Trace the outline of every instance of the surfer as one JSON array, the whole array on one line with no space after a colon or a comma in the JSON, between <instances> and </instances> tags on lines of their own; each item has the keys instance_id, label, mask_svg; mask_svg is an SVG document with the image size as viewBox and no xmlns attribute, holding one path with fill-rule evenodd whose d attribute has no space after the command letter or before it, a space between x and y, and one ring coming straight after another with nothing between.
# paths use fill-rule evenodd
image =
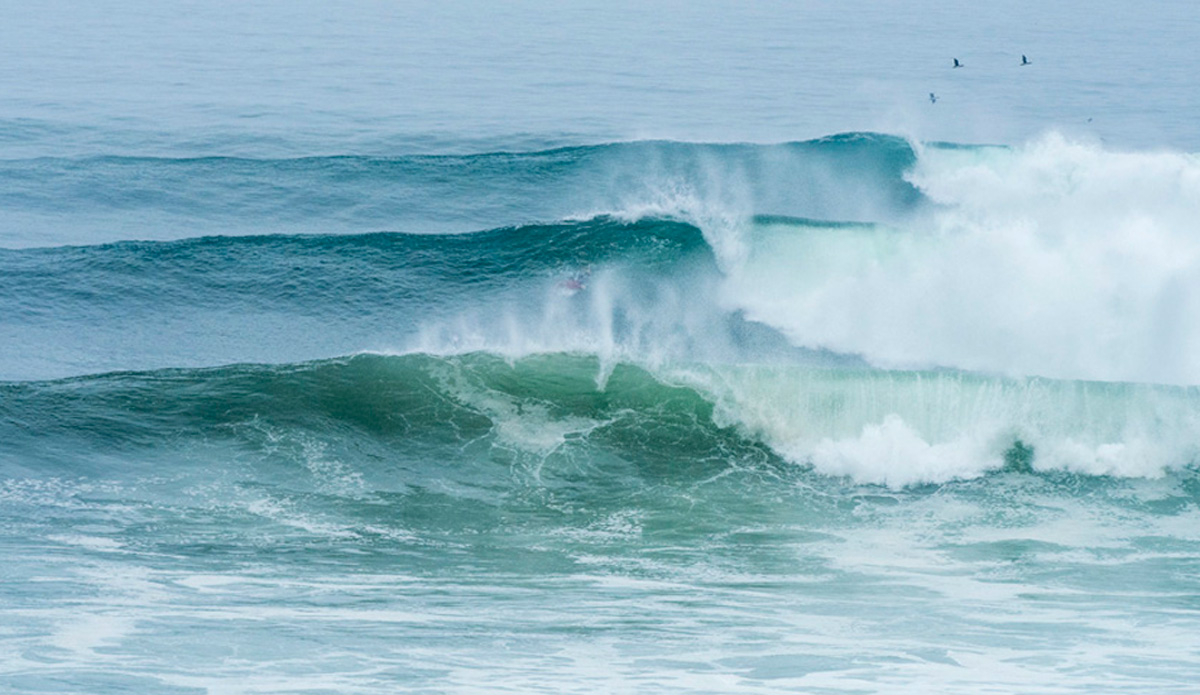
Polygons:
<instances>
[{"instance_id":1,"label":"surfer","mask_svg":"<svg viewBox=\"0 0 1200 695\"><path fill-rule=\"evenodd\" d=\"M1022 54L1021 59L1022 59L1021 66L1025 66L1031 64L1031 63L1024 54Z\"/></svg>"},{"instance_id":2,"label":"surfer","mask_svg":"<svg viewBox=\"0 0 1200 695\"><path fill-rule=\"evenodd\" d=\"M591 266L589 265L560 282L559 286L573 293L587 288L586 281L590 276L591 272Z\"/></svg>"},{"instance_id":3,"label":"surfer","mask_svg":"<svg viewBox=\"0 0 1200 695\"><path fill-rule=\"evenodd\" d=\"M931 103L936 103L937 101L937 97L933 92L929 93L929 98Z\"/></svg>"},{"instance_id":4,"label":"surfer","mask_svg":"<svg viewBox=\"0 0 1200 695\"><path fill-rule=\"evenodd\" d=\"M963 67L963 63L962 65L957 58L953 58L953 68L958 68Z\"/></svg>"}]
</instances>

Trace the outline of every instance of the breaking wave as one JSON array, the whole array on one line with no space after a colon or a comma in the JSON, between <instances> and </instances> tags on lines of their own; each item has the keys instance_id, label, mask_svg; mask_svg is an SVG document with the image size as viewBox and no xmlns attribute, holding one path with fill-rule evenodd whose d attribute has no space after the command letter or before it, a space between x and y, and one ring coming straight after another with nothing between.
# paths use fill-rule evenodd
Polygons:
<instances>
[{"instance_id":1,"label":"breaking wave","mask_svg":"<svg viewBox=\"0 0 1200 695\"><path fill-rule=\"evenodd\" d=\"M1054 472L1150 478L1194 463L1200 438L1200 394L1194 389L1083 382L993 378L954 372L903 372L787 366L679 366L654 370L624 362L608 368L603 384L596 381L603 365L594 355L548 354L513 360L475 353L445 357L426 355L364 355L293 365L255 365L113 374L56 381L5 384L0 414L6 450L29 450L46 437L103 453L152 448L166 441L227 439L263 447L262 432L274 432L271 445L278 446L281 433L345 451L358 468L418 458L426 476L431 461L518 462L529 470L619 461L654 476L714 475L731 466L799 467L859 482L899 486L973 478L997 471Z\"/></svg>"}]
</instances>

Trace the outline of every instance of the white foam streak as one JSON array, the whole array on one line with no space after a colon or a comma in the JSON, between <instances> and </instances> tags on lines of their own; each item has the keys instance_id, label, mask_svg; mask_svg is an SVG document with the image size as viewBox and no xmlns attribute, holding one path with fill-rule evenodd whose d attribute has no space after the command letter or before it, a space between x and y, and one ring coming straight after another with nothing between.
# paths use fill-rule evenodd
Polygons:
<instances>
[{"instance_id":1,"label":"white foam streak","mask_svg":"<svg viewBox=\"0 0 1200 695\"><path fill-rule=\"evenodd\" d=\"M981 441L965 437L942 443L929 443L895 414L888 414L880 424L865 424L860 437L840 440L824 438L806 454L816 468L828 474L849 477L858 482L881 484L898 487L917 482L945 482L949 480L976 477L997 464L997 457Z\"/></svg>"},{"instance_id":2,"label":"white foam streak","mask_svg":"<svg viewBox=\"0 0 1200 695\"><path fill-rule=\"evenodd\" d=\"M974 478L1009 464L1040 470L1127 477L1159 477L1168 469L1185 467L1197 461L1200 424L1194 390L1132 385L999 379L962 374L810 369L780 366L706 367L672 370L665 378L696 387L714 401L717 425L734 427L767 444L786 459L826 474L892 487Z\"/></svg>"},{"instance_id":3,"label":"white foam streak","mask_svg":"<svg viewBox=\"0 0 1200 695\"><path fill-rule=\"evenodd\" d=\"M1045 446L1045 452L1040 455L1037 467L1041 469L1062 469L1092 475L1108 475L1124 477L1160 477L1173 462L1183 458L1171 450L1170 446L1140 438L1128 441L1091 444L1068 438Z\"/></svg>"}]
</instances>

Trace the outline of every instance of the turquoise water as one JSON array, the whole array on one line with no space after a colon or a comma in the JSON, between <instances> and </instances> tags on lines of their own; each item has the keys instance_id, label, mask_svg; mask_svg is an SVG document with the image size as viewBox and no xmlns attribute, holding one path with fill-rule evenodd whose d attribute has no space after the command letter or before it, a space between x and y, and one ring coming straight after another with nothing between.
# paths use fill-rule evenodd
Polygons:
<instances>
[{"instance_id":1,"label":"turquoise water","mask_svg":"<svg viewBox=\"0 0 1200 695\"><path fill-rule=\"evenodd\" d=\"M1153 8L727 4L234 4L106 3L5 9L0 26L0 572L0 691L19 693L557 693L1194 692L1200 679L1200 226L1200 163L1193 123L1200 15L1183 3Z\"/></svg>"}]
</instances>

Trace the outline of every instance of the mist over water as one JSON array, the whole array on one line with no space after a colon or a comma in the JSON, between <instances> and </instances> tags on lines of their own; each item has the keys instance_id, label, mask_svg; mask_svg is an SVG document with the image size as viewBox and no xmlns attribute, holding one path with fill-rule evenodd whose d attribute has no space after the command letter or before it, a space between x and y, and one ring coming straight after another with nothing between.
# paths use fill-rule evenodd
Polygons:
<instances>
[{"instance_id":1,"label":"mist over water","mask_svg":"<svg viewBox=\"0 0 1200 695\"><path fill-rule=\"evenodd\" d=\"M1200 679L1199 597L1200 315L1200 164L1194 121L1200 16L1185 2L1154 6L723 3L181 3L113 2L7 7L0 15L0 692L40 693L915 692L1191 693Z\"/></svg>"}]
</instances>

